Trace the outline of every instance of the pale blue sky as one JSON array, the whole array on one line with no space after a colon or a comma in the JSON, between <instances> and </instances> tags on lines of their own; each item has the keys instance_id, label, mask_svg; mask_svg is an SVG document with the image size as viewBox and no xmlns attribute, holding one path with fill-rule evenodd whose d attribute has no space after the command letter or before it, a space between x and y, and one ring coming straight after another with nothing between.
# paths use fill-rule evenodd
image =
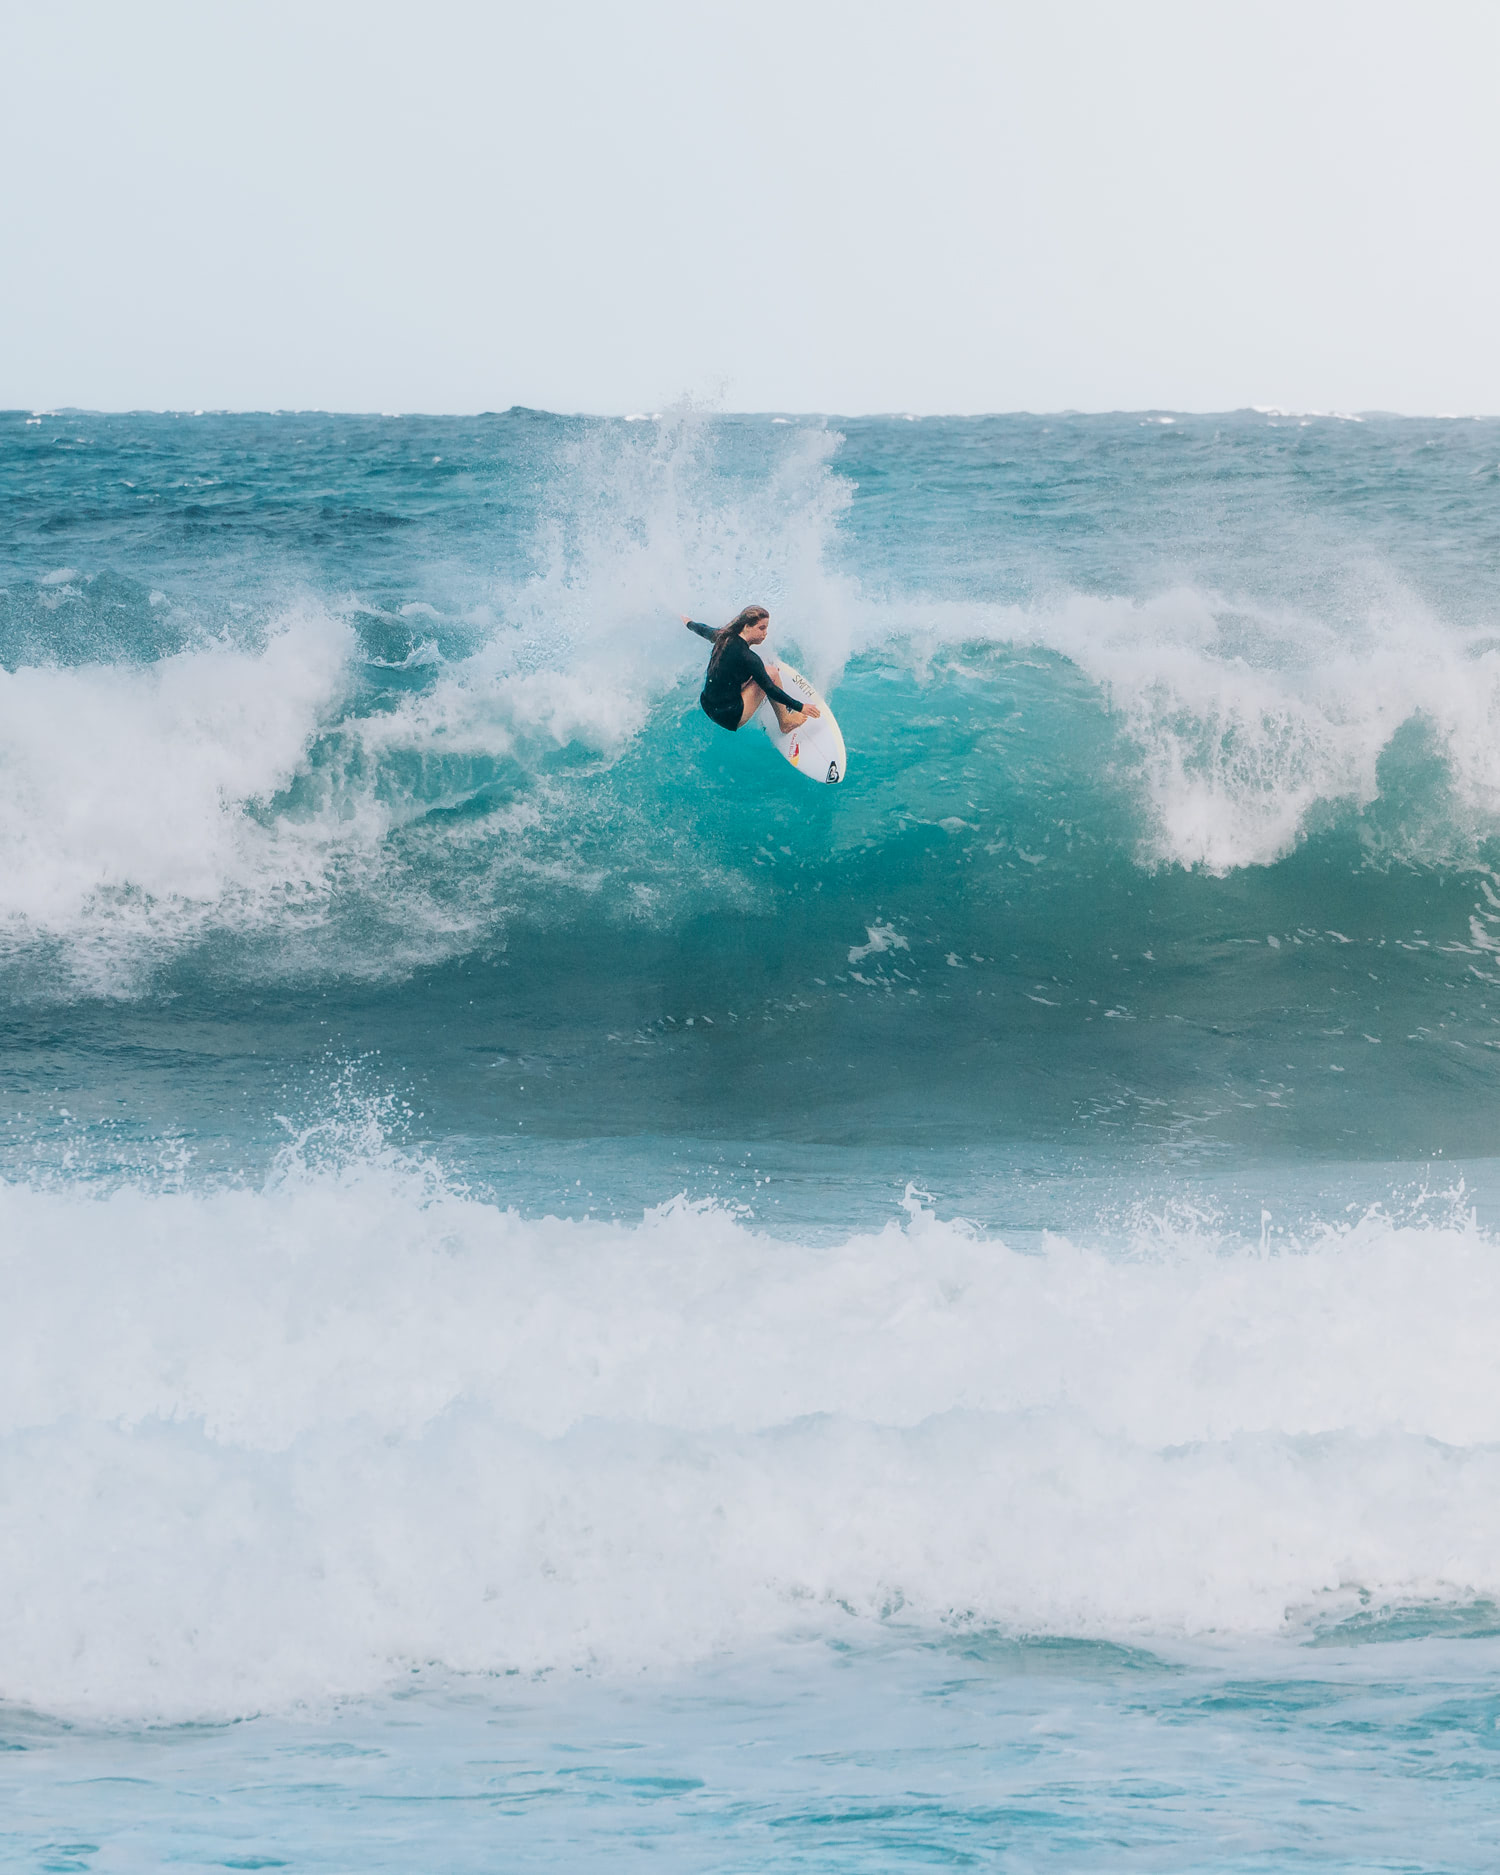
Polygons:
<instances>
[{"instance_id":1,"label":"pale blue sky","mask_svg":"<svg viewBox=\"0 0 1500 1875\"><path fill-rule=\"evenodd\" d=\"M1500 411L1500 266L1493 199L1500 170L1500 5L1459 0L1120 0L923 0L629 0L629 4L237 0L16 3L1 19L0 404L466 411L522 403L567 410L654 410L686 391L736 409L956 411L1160 406Z\"/></svg>"}]
</instances>

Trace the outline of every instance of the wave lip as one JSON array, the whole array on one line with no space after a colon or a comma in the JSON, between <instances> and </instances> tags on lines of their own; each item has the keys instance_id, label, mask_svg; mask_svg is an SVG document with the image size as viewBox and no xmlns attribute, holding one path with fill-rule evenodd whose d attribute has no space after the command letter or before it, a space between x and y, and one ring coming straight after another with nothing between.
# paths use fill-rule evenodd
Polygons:
<instances>
[{"instance_id":1,"label":"wave lip","mask_svg":"<svg viewBox=\"0 0 1500 1875\"><path fill-rule=\"evenodd\" d=\"M1040 645L1065 657L1096 684L1120 735L1120 781L1140 799L1146 820L1139 854L1146 863L1197 867L1216 874L1277 863L1342 809L1363 815L1395 781L1404 743L1438 767L1437 798L1399 836L1390 857L1428 865L1475 864L1482 844L1500 832L1500 763L1496 756L1500 706L1500 652L1486 634L1446 627L1409 593L1393 593L1355 621L1275 610L1194 587L1137 601L1073 598L1032 615L1008 618L1000 629L1010 641Z\"/></svg>"},{"instance_id":2,"label":"wave lip","mask_svg":"<svg viewBox=\"0 0 1500 1875\"><path fill-rule=\"evenodd\" d=\"M324 615L288 619L259 652L222 642L181 651L147 666L26 667L0 675L0 927L11 944L71 938L95 928L109 949L142 938L198 933L231 904L280 899L316 887L318 874L245 810L270 799L293 780L320 722L337 703L352 642L347 627Z\"/></svg>"}]
</instances>

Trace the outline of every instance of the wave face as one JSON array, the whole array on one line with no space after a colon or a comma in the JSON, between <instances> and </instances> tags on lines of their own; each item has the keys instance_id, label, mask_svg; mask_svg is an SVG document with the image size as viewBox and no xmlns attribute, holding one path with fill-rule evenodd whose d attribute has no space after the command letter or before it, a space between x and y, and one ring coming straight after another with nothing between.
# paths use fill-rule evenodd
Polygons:
<instances>
[{"instance_id":1,"label":"wave face","mask_svg":"<svg viewBox=\"0 0 1500 1875\"><path fill-rule=\"evenodd\" d=\"M976 1624L1049 1634L1262 1633L1375 1605L1500 1595L1500 1545L1475 1510L1493 1457L1483 1349L1493 1340L1492 1125L1500 1034L1500 423L1276 417L804 421L678 413L617 423L516 411L478 419L0 415L0 951L0 1196L7 1271L0 1460L33 1540L0 1567L30 1623L0 1672L0 1695L103 1710L229 1711L374 1685L413 1660L481 1670L685 1659L808 1622ZM721 621L752 599L771 607L773 640L831 695L851 750L846 783L818 789L696 709L704 652L677 614ZM1461 1162L1469 1192L1434 1210L1403 1198L1429 1161ZM274 1601L285 1638L270 1658L258 1639Z\"/></svg>"}]
</instances>

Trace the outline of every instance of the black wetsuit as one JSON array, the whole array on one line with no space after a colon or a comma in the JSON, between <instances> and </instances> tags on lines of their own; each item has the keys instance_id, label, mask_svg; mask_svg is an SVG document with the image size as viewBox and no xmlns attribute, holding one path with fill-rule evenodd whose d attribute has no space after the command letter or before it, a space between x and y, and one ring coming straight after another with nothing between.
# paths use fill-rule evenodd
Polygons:
<instances>
[{"instance_id":1,"label":"black wetsuit","mask_svg":"<svg viewBox=\"0 0 1500 1875\"><path fill-rule=\"evenodd\" d=\"M716 663L711 663L700 699L701 707L715 723L732 731L739 728L743 711L742 687L747 683L756 682L768 698L795 711L802 711L804 704L781 688L771 679L762 659L737 636L727 641ZM688 629L712 641L717 635L714 629L704 624L688 621Z\"/></svg>"}]
</instances>

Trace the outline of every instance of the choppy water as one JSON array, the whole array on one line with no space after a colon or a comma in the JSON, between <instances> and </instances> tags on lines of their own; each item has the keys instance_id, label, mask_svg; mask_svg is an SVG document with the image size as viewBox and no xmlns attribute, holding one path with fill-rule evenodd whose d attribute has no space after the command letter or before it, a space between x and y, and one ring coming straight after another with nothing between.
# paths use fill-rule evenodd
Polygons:
<instances>
[{"instance_id":1,"label":"choppy water","mask_svg":"<svg viewBox=\"0 0 1500 1875\"><path fill-rule=\"evenodd\" d=\"M566 1865L637 1850L687 1866L862 1868L968 1857L1000 1867L1483 1869L1495 1856L1478 1798L1492 1745L1500 1555L1496 1086L1500 1001L1500 423L1277 416L812 421L671 415L616 424L519 411L478 418L0 416L0 1257L2 1700L21 1867ZM771 606L773 637L833 698L851 750L847 782L820 790L695 708L703 652L676 614L721 619L752 599Z\"/></svg>"}]
</instances>

